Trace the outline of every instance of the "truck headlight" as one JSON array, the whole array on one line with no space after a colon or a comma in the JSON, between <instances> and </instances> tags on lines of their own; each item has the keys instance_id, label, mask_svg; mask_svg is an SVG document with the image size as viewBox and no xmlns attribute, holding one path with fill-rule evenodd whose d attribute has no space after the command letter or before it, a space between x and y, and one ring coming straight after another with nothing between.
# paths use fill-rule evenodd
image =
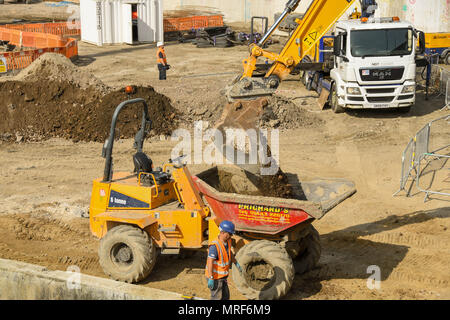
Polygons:
<instances>
[{"instance_id":1,"label":"truck headlight","mask_svg":"<svg viewBox=\"0 0 450 320\"><path fill-rule=\"evenodd\" d=\"M415 91L415 85L407 85L406 87L405 85L402 91L402 93L414 93Z\"/></svg>"},{"instance_id":2,"label":"truck headlight","mask_svg":"<svg viewBox=\"0 0 450 320\"><path fill-rule=\"evenodd\" d=\"M361 93L360 89L357 87L348 87L347 90L347 94L354 95L360 95Z\"/></svg>"}]
</instances>

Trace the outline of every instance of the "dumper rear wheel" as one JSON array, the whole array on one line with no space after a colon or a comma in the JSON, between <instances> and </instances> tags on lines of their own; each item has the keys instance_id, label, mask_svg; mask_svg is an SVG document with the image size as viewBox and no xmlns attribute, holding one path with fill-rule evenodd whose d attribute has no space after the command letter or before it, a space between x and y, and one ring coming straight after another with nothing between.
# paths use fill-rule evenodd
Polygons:
<instances>
[{"instance_id":1,"label":"dumper rear wheel","mask_svg":"<svg viewBox=\"0 0 450 320\"><path fill-rule=\"evenodd\" d=\"M155 265L156 259L156 253L155 246L147 233L139 228L129 225L120 225L107 232L100 242L99 253L99 261L105 273L110 277L115 280L133 283L141 281L149 275Z\"/></svg>"},{"instance_id":2,"label":"dumper rear wheel","mask_svg":"<svg viewBox=\"0 0 450 320\"><path fill-rule=\"evenodd\" d=\"M311 270L316 266L320 258L321 253L321 249L320 236L317 230L310 224L308 235L301 239L299 244L301 248L298 255L293 259L293 263L295 268L295 274L302 274Z\"/></svg>"},{"instance_id":3,"label":"dumper rear wheel","mask_svg":"<svg viewBox=\"0 0 450 320\"><path fill-rule=\"evenodd\" d=\"M278 299L287 294L291 287L295 274L294 268L292 260L286 250L276 243L271 241L263 240L259 240L250 242L240 249L236 255L236 259L242 267L242 273L239 272L236 267L233 268L232 275L234 283L241 293L250 299L267 300Z\"/></svg>"}]
</instances>

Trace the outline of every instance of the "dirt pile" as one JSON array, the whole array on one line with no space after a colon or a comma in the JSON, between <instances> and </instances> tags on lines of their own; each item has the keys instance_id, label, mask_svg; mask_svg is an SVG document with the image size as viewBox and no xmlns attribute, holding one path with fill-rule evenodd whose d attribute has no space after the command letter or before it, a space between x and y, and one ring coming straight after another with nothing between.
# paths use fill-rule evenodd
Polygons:
<instances>
[{"instance_id":1,"label":"dirt pile","mask_svg":"<svg viewBox=\"0 0 450 320\"><path fill-rule=\"evenodd\" d=\"M76 67L68 58L60 54L54 53L46 53L38 58L29 66L18 74L15 79L19 81L38 82L42 81L45 82L66 82L81 88L86 89L93 86L99 91L106 94L111 89L104 84L104 83L89 72Z\"/></svg>"},{"instance_id":2,"label":"dirt pile","mask_svg":"<svg viewBox=\"0 0 450 320\"><path fill-rule=\"evenodd\" d=\"M0 134L3 140L30 141L44 140L53 137L59 137L69 139L75 142L80 141L90 141L103 142L109 133L113 113L116 107L123 101L138 97L143 98L148 102L153 135L170 135L175 125L177 118L168 98L158 93L151 87L137 87L134 95L128 95L122 90L113 91L105 95L94 87L82 89L68 82L28 82L10 81L0 83L0 92L4 93L4 98L0 103L0 113L4 114L0 122ZM130 138L134 136L139 127L142 114L142 105L135 104L123 110L120 114L116 133L118 138Z\"/></svg>"},{"instance_id":3,"label":"dirt pile","mask_svg":"<svg viewBox=\"0 0 450 320\"><path fill-rule=\"evenodd\" d=\"M233 193L256 196L261 196L283 198L295 198L292 186L289 183L286 174L280 170L275 175L257 176L243 170L237 168L225 166L218 166L201 173L197 176L220 192L229 193Z\"/></svg>"},{"instance_id":4,"label":"dirt pile","mask_svg":"<svg viewBox=\"0 0 450 320\"><path fill-rule=\"evenodd\" d=\"M307 111L299 105L295 103L290 99L278 96L273 96L268 99L269 103L264 109L258 125L263 128L268 128L291 129L305 127L317 127L323 124L325 122L315 115Z\"/></svg>"},{"instance_id":5,"label":"dirt pile","mask_svg":"<svg viewBox=\"0 0 450 320\"><path fill-rule=\"evenodd\" d=\"M114 90L103 83L89 72L79 69L68 59L60 54L48 54L43 55L11 81L0 81L0 88L3 98L0 102L0 112L4 115L0 120L0 139L8 141L36 141L56 137L66 138L75 142L80 141L92 141L103 142L109 133L113 112L120 103L128 99L139 98L145 99L149 107L149 114L152 121L152 130L149 135L170 135L176 124L178 119L176 111L172 106L169 98L156 92L152 87L137 87L134 94L127 95L123 90ZM127 107L120 114L116 133L118 138L130 138L134 136L139 127L142 114L142 105L135 104Z\"/></svg>"}]
</instances>

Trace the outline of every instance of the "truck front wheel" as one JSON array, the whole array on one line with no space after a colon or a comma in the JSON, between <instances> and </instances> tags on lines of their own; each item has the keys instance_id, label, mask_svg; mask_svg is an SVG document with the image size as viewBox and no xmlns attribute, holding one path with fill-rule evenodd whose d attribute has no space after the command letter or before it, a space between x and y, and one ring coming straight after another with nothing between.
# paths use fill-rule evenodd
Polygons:
<instances>
[{"instance_id":1,"label":"truck front wheel","mask_svg":"<svg viewBox=\"0 0 450 320\"><path fill-rule=\"evenodd\" d=\"M144 280L151 273L156 261L156 248L148 234L139 228L129 225L119 225L111 230L101 239L99 249L99 262L105 273L111 278L115 280L133 283Z\"/></svg>"},{"instance_id":2,"label":"truck front wheel","mask_svg":"<svg viewBox=\"0 0 450 320\"><path fill-rule=\"evenodd\" d=\"M334 113L342 113L345 111L344 108L338 105L338 99L336 87L335 83L333 83L331 87L330 98L330 106Z\"/></svg>"},{"instance_id":3,"label":"truck front wheel","mask_svg":"<svg viewBox=\"0 0 450 320\"><path fill-rule=\"evenodd\" d=\"M232 276L234 283L240 292L249 299L268 300L278 299L284 296L291 288L295 274L294 266L292 260L286 250L276 243L271 241L263 240L257 240L247 244L238 251L236 258L242 268L242 273L238 271L235 266L232 271Z\"/></svg>"}]
</instances>

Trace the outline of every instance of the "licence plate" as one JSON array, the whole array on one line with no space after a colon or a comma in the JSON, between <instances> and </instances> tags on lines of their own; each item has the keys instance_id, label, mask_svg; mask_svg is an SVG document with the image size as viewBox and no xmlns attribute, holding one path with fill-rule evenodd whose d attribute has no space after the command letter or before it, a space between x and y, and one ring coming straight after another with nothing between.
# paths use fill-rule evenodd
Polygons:
<instances>
[{"instance_id":1,"label":"licence plate","mask_svg":"<svg viewBox=\"0 0 450 320\"><path fill-rule=\"evenodd\" d=\"M389 104L374 104L373 107L376 108L389 108Z\"/></svg>"}]
</instances>

